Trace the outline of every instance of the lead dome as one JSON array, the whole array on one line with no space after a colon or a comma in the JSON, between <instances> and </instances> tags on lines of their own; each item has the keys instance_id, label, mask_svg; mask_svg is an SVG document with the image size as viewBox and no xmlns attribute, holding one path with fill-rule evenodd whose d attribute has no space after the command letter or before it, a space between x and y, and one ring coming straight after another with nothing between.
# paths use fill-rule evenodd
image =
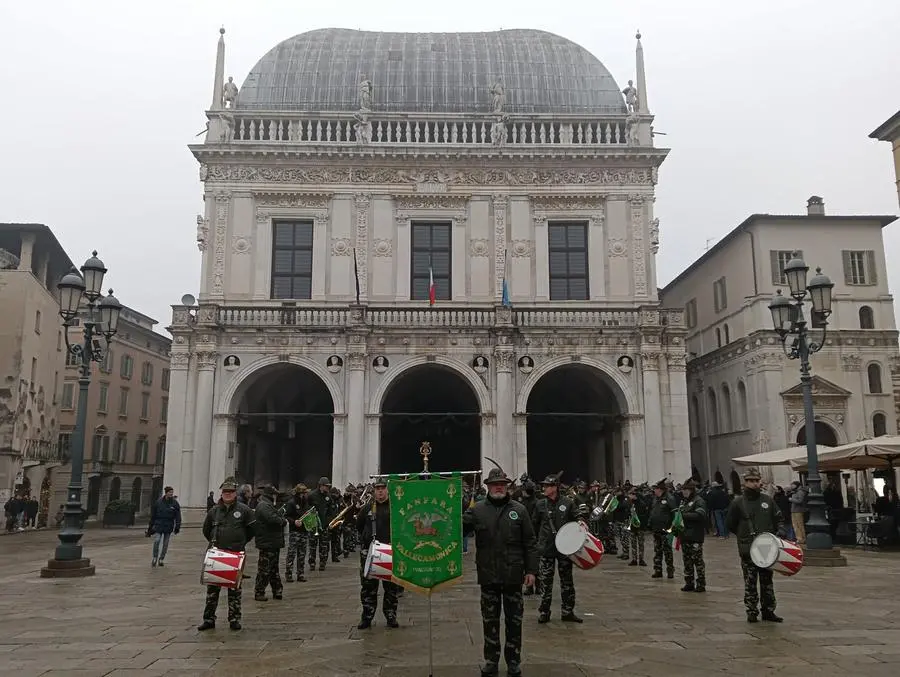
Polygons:
<instances>
[{"instance_id":1,"label":"lead dome","mask_svg":"<svg viewBox=\"0 0 900 677\"><path fill-rule=\"evenodd\" d=\"M359 110L359 83L366 77L372 82L372 111L413 112L490 112L492 85L499 80L507 92L503 112L526 114L626 114L626 108L622 92L607 68L590 52L574 42L548 32L522 29L471 33L420 33L376 32L329 28L303 33L282 41L259 60L242 84L235 108L244 110L349 112Z\"/></svg>"}]
</instances>

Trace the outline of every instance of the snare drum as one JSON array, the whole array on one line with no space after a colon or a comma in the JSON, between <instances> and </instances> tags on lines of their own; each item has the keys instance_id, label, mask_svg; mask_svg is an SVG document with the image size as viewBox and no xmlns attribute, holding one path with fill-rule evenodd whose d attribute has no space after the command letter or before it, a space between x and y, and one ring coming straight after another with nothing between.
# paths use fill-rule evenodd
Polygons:
<instances>
[{"instance_id":1,"label":"snare drum","mask_svg":"<svg viewBox=\"0 0 900 677\"><path fill-rule=\"evenodd\" d=\"M377 541L373 541L370 546L363 570L363 578L383 580L388 581L392 581L392 548L390 544L383 544Z\"/></svg>"},{"instance_id":2,"label":"snare drum","mask_svg":"<svg viewBox=\"0 0 900 677\"><path fill-rule=\"evenodd\" d=\"M751 560L757 567L767 569L786 576L792 576L799 572L803 565L804 554L799 545L770 533L761 533L755 537L751 545L750 552Z\"/></svg>"},{"instance_id":3,"label":"snare drum","mask_svg":"<svg viewBox=\"0 0 900 677\"><path fill-rule=\"evenodd\" d=\"M555 545L560 554L566 556L580 569L591 569L598 565L604 555L604 549L601 541L593 535L585 524L579 521L566 523L558 531L555 538Z\"/></svg>"},{"instance_id":4,"label":"snare drum","mask_svg":"<svg viewBox=\"0 0 900 677\"><path fill-rule=\"evenodd\" d=\"M209 585L232 589L240 589L243 577L243 572L246 559L246 553L241 551L232 551L211 547L207 551L204 559L201 580L202 585Z\"/></svg>"}]
</instances>

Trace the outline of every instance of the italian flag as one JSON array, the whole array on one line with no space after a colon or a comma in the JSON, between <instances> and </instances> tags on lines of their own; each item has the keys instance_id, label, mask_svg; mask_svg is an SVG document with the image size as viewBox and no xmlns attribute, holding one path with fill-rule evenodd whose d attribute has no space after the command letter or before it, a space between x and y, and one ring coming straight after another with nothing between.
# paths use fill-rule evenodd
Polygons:
<instances>
[{"instance_id":1,"label":"italian flag","mask_svg":"<svg viewBox=\"0 0 900 677\"><path fill-rule=\"evenodd\" d=\"M429 302L432 307L435 303L436 299L436 293L434 280L433 275L433 270L430 266L429 271Z\"/></svg>"}]
</instances>

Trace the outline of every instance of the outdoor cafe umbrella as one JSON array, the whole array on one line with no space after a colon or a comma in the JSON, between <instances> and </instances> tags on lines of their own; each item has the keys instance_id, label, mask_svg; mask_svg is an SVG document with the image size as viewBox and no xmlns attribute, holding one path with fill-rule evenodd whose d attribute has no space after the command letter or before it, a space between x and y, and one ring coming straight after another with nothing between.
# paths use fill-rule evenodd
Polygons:
<instances>
[{"instance_id":1,"label":"outdoor cafe umbrella","mask_svg":"<svg viewBox=\"0 0 900 677\"><path fill-rule=\"evenodd\" d=\"M828 452L818 454L818 468L820 472L847 470L892 469L895 463L900 464L900 436L886 435L875 438L861 440L831 448ZM799 473L807 470L806 458L791 461L791 468Z\"/></svg>"},{"instance_id":2,"label":"outdoor cafe umbrella","mask_svg":"<svg viewBox=\"0 0 900 677\"><path fill-rule=\"evenodd\" d=\"M774 450L736 458L732 458L732 462L736 465L743 466L765 466L792 465L795 463L805 463L807 456L806 446L794 446L782 449ZM823 445L818 445L817 450L820 460L825 452L829 452L834 448Z\"/></svg>"}]
</instances>

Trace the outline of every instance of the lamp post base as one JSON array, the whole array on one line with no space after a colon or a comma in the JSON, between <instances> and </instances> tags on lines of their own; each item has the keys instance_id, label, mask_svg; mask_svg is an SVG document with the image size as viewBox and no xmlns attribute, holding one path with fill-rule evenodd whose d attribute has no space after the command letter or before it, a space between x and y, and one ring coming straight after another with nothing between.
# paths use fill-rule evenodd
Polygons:
<instances>
[{"instance_id":1,"label":"lamp post base","mask_svg":"<svg viewBox=\"0 0 900 677\"><path fill-rule=\"evenodd\" d=\"M76 578L92 576L95 574L95 566L90 563L90 559L86 558L67 560L49 559L46 567L41 568L40 578Z\"/></svg>"},{"instance_id":2,"label":"lamp post base","mask_svg":"<svg viewBox=\"0 0 900 677\"><path fill-rule=\"evenodd\" d=\"M842 555L839 548L821 549L810 549L803 546L803 553L804 557L803 562L804 566L813 567L842 567L847 566L847 562L846 557Z\"/></svg>"}]
</instances>

